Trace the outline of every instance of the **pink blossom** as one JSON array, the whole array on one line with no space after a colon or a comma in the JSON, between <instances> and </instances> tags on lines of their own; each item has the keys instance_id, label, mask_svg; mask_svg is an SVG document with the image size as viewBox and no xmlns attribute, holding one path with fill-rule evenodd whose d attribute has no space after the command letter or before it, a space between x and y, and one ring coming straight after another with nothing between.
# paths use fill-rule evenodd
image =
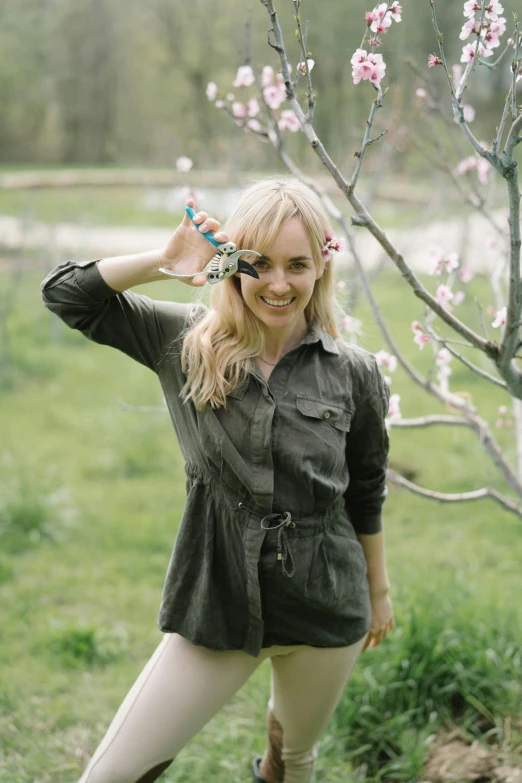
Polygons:
<instances>
[{"instance_id":1,"label":"pink blossom","mask_svg":"<svg viewBox=\"0 0 522 783\"><path fill-rule=\"evenodd\" d=\"M369 28L375 33L385 33L392 23L391 8L388 14L388 2L383 2L374 8L372 13L373 19ZM399 18L397 21L400 21L400 13L402 13L402 9L398 12Z\"/></svg>"},{"instance_id":2,"label":"pink blossom","mask_svg":"<svg viewBox=\"0 0 522 783\"><path fill-rule=\"evenodd\" d=\"M400 400L400 396L401 395L397 394L390 395L389 403L388 416L392 419L400 419L402 416L399 405Z\"/></svg>"},{"instance_id":3,"label":"pink blossom","mask_svg":"<svg viewBox=\"0 0 522 783\"><path fill-rule=\"evenodd\" d=\"M444 264L447 272L450 272L455 269L459 267L459 257L457 252L453 252L448 255L444 261Z\"/></svg>"},{"instance_id":4,"label":"pink blossom","mask_svg":"<svg viewBox=\"0 0 522 783\"><path fill-rule=\"evenodd\" d=\"M502 428L504 425L504 420L500 419L497 419L496 423L496 427L498 428Z\"/></svg>"},{"instance_id":5,"label":"pink blossom","mask_svg":"<svg viewBox=\"0 0 522 783\"><path fill-rule=\"evenodd\" d=\"M184 173L188 172L192 168L193 164L192 160L186 156L180 156L176 161L176 167L179 172Z\"/></svg>"},{"instance_id":6,"label":"pink blossom","mask_svg":"<svg viewBox=\"0 0 522 783\"><path fill-rule=\"evenodd\" d=\"M444 252L443 248L437 245L431 245L429 248L430 259L430 263L428 269L428 274L433 275L435 274L440 275L442 271L442 264L444 257Z\"/></svg>"},{"instance_id":7,"label":"pink blossom","mask_svg":"<svg viewBox=\"0 0 522 783\"><path fill-rule=\"evenodd\" d=\"M424 334L420 332L415 332L414 341L415 343L419 345L419 349L421 350L423 349L425 344L431 340L430 336L426 334Z\"/></svg>"},{"instance_id":8,"label":"pink blossom","mask_svg":"<svg viewBox=\"0 0 522 783\"><path fill-rule=\"evenodd\" d=\"M261 79L261 86L264 88L272 85L274 80L274 70L270 65L265 65L262 70Z\"/></svg>"},{"instance_id":9,"label":"pink blossom","mask_svg":"<svg viewBox=\"0 0 522 783\"><path fill-rule=\"evenodd\" d=\"M218 109L220 109L224 108L225 104L223 100L217 100L215 103L215 107Z\"/></svg>"},{"instance_id":10,"label":"pink blossom","mask_svg":"<svg viewBox=\"0 0 522 783\"><path fill-rule=\"evenodd\" d=\"M442 284L438 286L436 293L436 301L443 306L445 306L449 304L453 298L454 295L451 290L449 286Z\"/></svg>"},{"instance_id":11,"label":"pink blossom","mask_svg":"<svg viewBox=\"0 0 522 783\"><path fill-rule=\"evenodd\" d=\"M477 168L478 158L475 156L470 156L460 161L455 170L456 175L463 175L469 171Z\"/></svg>"},{"instance_id":12,"label":"pink blossom","mask_svg":"<svg viewBox=\"0 0 522 783\"><path fill-rule=\"evenodd\" d=\"M477 164L477 170L479 181L483 184L488 184L490 176L492 170L491 165L485 158L479 157Z\"/></svg>"},{"instance_id":13,"label":"pink blossom","mask_svg":"<svg viewBox=\"0 0 522 783\"><path fill-rule=\"evenodd\" d=\"M473 0L468 0L464 4L464 15L469 18L474 16L475 12L481 10L481 4Z\"/></svg>"},{"instance_id":14,"label":"pink blossom","mask_svg":"<svg viewBox=\"0 0 522 783\"><path fill-rule=\"evenodd\" d=\"M265 102L272 110L277 110L286 98L286 90L283 83L280 83L268 86L263 89L263 97Z\"/></svg>"},{"instance_id":15,"label":"pink blossom","mask_svg":"<svg viewBox=\"0 0 522 783\"><path fill-rule=\"evenodd\" d=\"M498 407L498 411L499 415L504 416L507 412L507 407L504 405L502 405Z\"/></svg>"},{"instance_id":16,"label":"pink blossom","mask_svg":"<svg viewBox=\"0 0 522 783\"><path fill-rule=\"evenodd\" d=\"M247 106L247 112L250 117L255 117L259 113L260 109L259 103L256 97L252 96L248 101Z\"/></svg>"},{"instance_id":17,"label":"pink blossom","mask_svg":"<svg viewBox=\"0 0 522 783\"><path fill-rule=\"evenodd\" d=\"M467 104L466 104L464 105L463 106L463 114L465 122L469 123L473 121L475 118L476 114L475 110L471 105Z\"/></svg>"},{"instance_id":18,"label":"pink blossom","mask_svg":"<svg viewBox=\"0 0 522 783\"><path fill-rule=\"evenodd\" d=\"M449 377L453 371L446 363L439 370L437 374L437 379L443 392L447 393L449 389L448 380Z\"/></svg>"},{"instance_id":19,"label":"pink blossom","mask_svg":"<svg viewBox=\"0 0 522 783\"><path fill-rule=\"evenodd\" d=\"M477 22L473 17L466 22L464 24L461 31L459 37L461 40L465 40L473 33L478 33L480 30L479 22Z\"/></svg>"},{"instance_id":20,"label":"pink blossom","mask_svg":"<svg viewBox=\"0 0 522 783\"><path fill-rule=\"evenodd\" d=\"M362 326L362 321L353 317L348 315L343 318L340 323L341 327L351 334L360 334L360 330Z\"/></svg>"},{"instance_id":21,"label":"pink blossom","mask_svg":"<svg viewBox=\"0 0 522 783\"><path fill-rule=\"evenodd\" d=\"M457 291L454 296L453 303L454 305L458 305L460 304L464 301L465 297L465 292L461 291Z\"/></svg>"},{"instance_id":22,"label":"pink blossom","mask_svg":"<svg viewBox=\"0 0 522 783\"><path fill-rule=\"evenodd\" d=\"M371 11L373 12L366 12L365 14L365 18L367 22L368 25L372 25L371 24L379 19L379 17L375 11Z\"/></svg>"},{"instance_id":23,"label":"pink blossom","mask_svg":"<svg viewBox=\"0 0 522 783\"><path fill-rule=\"evenodd\" d=\"M390 9L390 13L392 18L395 22L401 22L401 17L403 10L401 6L398 1L393 3Z\"/></svg>"},{"instance_id":24,"label":"pink blossom","mask_svg":"<svg viewBox=\"0 0 522 783\"><path fill-rule=\"evenodd\" d=\"M474 276L470 267L468 266L464 266L459 269L459 274L460 278L463 283L467 283L471 281L472 280Z\"/></svg>"},{"instance_id":25,"label":"pink blossom","mask_svg":"<svg viewBox=\"0 0 522 783\"><path fill-rule=\"evenodd\" d=\"M507 313L507 306L505 306L498 311L497 311L495 320L491 323L493 328L497 328L504 325L506 321Z\"/></svg>"},{"instance_id":26,"label":"pink blossom","mask_svg":"<svg viewBox=\"0 0 522 783\"><path fill-rule=\"evenodd\" d=\"M438 351L435 361L437 365L442 366L448 363L452 358L452 354L447 348L443 348Z\"/></svg>"},{"instance_id":27,"label":"pink blossom","mask_svg":"<svg viewBox=\"0 0 522 783\"><path fill-rule=\"evenodd\" d=\"M209 82L206 89L206 93L208 100L212 101L216 98L218 90L217 85L213 82Z\"/></svg>"},{"instance_id":28,"label":"pink blossom","mask_svg":"<svg viewBox=\"0 0 522 783\"><path fill-rule=\"evenodd\" d=\"M428 58L428 67L433 67L437 65L441 65L442 64L442 60L434 54L430 54Z\"/></svg>"},{"instance_id":29,"label":"pink blossom","mask_svg":"<svg viewBox=\"0 0 522 783\"><path fill-rule=\"evenodd\" d=\"M249 119L246 124L246 127L251 130L255 132L260 132L262 129L261 123L256 119Z\"/></svg>"},{"instance_id":30,"label":"pink blossom","mask_svg":"<svg viewBox=\"0 0 522 783\"><path fill-rule=\"evenodd\" d=\"M506 31L506 19L502 17L496 21L490 22L489 25L485 25L482 31L481 36L485 46L489 49L497 48L500 44L500 39Z\"/></svg>"},{"instance_id":31,"label":"pink blossom","mask_svg":"<svg viewBox=\"0 0 522 783\"><path fill-rule=\"evenodd\" d=\"M414 333L420 331L422 331L422 326L419 321L414 320L411 325L412 330Z\"/></svg>"},{"instance_id":32,"label":"pink blossom","mask_svg":"<svg viewBox=\"0 0 522 783\"><path fill-rule=\"evenodd\" d=\"M418 88L416 91L416 96L420 98L426 98L427 96L427 91L423 88Z\"/></svg>"},{"instance_id":33,"label":"pink blossom","mask_svg":"<svg viewBox=\"0 0 522 783\"><path fill-rule=\"evenodd\" d=\"M378 36L374 36L369 39L369 43L370 47L375 48L376 48L382 44L381 40Z\"/></svg>"},{"instance_id":34,"label":"pink blossom","mask_svg":"<svg viewBox=\"0 0 522 783\"><path fill-rule=\"evenodd\" d=\"M352 56L351 61L351 65L355 67L359 64L364 62L367 58L367 54L366 50L358 48Z\"/></svg>"},{"instance_id":35,"label":"pink blossom","mask_svg":"<svg viewBox=\"0 0 522 783\"><path fill-rule=\"evenodd\" d=\"M461 62L470 62L474 59L477 47L475 43L473 44L468 44L464 46L462 51ZM479 43L478 48L478 55L483 58L488 57L493 55L493 53L490 49L486 49L483 45Z\"/></svg>"},{"instance_id":36,"label":"pink blossom","mask_svg":"<svg viewBox=\"0 0 522 783\"><path fill-rule=\"evenodd\" d=\"M247 112L245 105L241 102L235 101L232 105L232 112L233 116L237 119L241 119L246 116Z\"/></svg>"},{"instance_id":37,"label":"pink blossom","mask_svg":"<svg viewBox=\"0 0 522 783\"><path fill-rule=\"evenodd\" d=\"M354 84L358 84L362 80L369 80L378 86L385 74L386 65L381 54L369 52L369 54L364 50L358 48L351 59L352 67L352 76Z\"/></svg>"},{"instance_id":38,"label":"pink blossom","mask_svg":"<svg viewBox=\"0 0 522 783\"><path fill-rule=\"evenodd\" d=\"M291 132L297 132L300 128L300 123L296 115L293 110L284 110L281 112L281 116L279 120L278 125L281 130L288 130Z\"/></svg>"},{"instance_id":39,"label":"pink blossom","mask_svg":"<svg viewBox=\"0 0 522 783\"><path fill-rule=\"evenodd\" d=\"M486 18L490 19L495 22L498 18L498 14L502 14L505 10L499 1L495 0L489 3L486 7L486 12L485 14Z\"/></svg>"},{"instance_id":40,"label":"pink blossom","mask_svg":"<svg viewBox=\"0 0 522 783\"><path fill-rule=\"evenodd\" d=\"M341 280L336 283L336 289L339 290L344 290L344 289L346 285L345 281L344 281Z\"/></svg>"},{"instance_id":41,"label":"pink blossom","mask_svg":"<svg viewBox=\"0 0 522 783\"><path fill-rule=\"evenodd\" d=\"M392 355L383 349L375 353L375 357L379 366L387 368L389 372L395 372L397 365L397 357L394 355Z\"/></svg>"},{"instance_id":42,"label":"pink blossom","mask_svg":"<svg viewBox=\"0 0 522 783\"><path fill-rule=\"evenodd\" d=\"M298 63L297 68L297 69L301 74L305 75L306 73L306 65L308 66L308 70L310 73L316 63L313 59L309 58L308 60L307 58L306 64L303 62Z\"/></svg>"},{"instance_id":43,"label":"pink blossom","mask_svg":"<svg viewBox=\"0 0 522 783\"><path fill-rule=\"evenodd\" d=\"M462 78L463 72L462 66L459 64L454 64L452 67L452 71L453 81L455 85L459 85Z\"/></svg>"},{"instance_id":44,"label":"pink blossom","mask_svg":"<svg viewBox=\"0 0 522 783\"><path fill-rule=\"evenodd\" d=\"M251 66L249 65L239 66L236 77L233 83L233 87L241 87L243 86L248 87L252 85L255 81L255 76Z\"/></svg>"},{"instance_id":45,"label":"pink blossom","mask_svg":"<svg viewBox=\"0 0 522 783\"><path fill-rule=\"evenodd\" d=\"M184 207L188 199L192 198L198 205L205 201L205 196L198 189L187 186L183 186L180 191L180 200Z\"/></svg>"}]
</instances>

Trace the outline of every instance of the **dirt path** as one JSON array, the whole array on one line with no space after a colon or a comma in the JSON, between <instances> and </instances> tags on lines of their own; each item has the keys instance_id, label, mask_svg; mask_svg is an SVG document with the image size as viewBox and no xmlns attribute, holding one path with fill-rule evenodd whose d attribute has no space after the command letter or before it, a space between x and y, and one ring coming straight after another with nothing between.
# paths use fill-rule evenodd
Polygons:
<instances>
[{"instance_id":1,"label":"dirt path","mask_svg":"<svg viewBox=\"0 0 522 783\"><path fill-rule=\"evenodd\" d=\"M57 248L57 256L74 258L81 261L90 259L144 251L164 246L171 236L171 230L163 228L86 226L70 223L51 224L36 222L26 225L16 217L0 216L0 244L6 248L19 249L26 247ZM494 231L486 220L478 215L472 215L465 224L461 219L416 226L408 229L389 229L386 233L409 265L415 270L426 271L429 263L429 245L441 245L447 253L455 251L461 255L461 263L468 265L475 271L491 271L499 261L498 236L496 248L489 247L490 239L495 237ZM364 229L358 228L354 231L357 248L366 267L372 268L386 258L383 250L374 238ZM507 217L501 213L496 213L495 218L499 226L505 226L507 235ZM392 261L388 258L386 263L392 266Z\"/></svg>"}]
</instances>

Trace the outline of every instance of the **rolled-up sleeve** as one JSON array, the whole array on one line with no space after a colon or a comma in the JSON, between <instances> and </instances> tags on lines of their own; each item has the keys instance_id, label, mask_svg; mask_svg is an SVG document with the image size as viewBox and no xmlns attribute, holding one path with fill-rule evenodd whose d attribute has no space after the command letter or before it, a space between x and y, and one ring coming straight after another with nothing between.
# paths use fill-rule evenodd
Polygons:
<instances>
[{"instance_id":1,"label":"rolled-up sleeve","mask_svg":"<svg viewBox=\"0 0 522 783\"><path fill-rule=\"evenodd\" d=\"M382 531L382 506L387 495L386 476L389 453L389 438L385 420L389 407L390 392L375 358L372 356L372 371L352 419L350 431L347 435L346 457L349 475L349 484L344 496L348 515L356 533L365 534L373 534Z\"/></svg>"},{"instance_id":2,"label":"rolled-up sleeve","mask_svg":"<svg viewBox=\"0 0 522 783\"><path fill-rule=\"evenodd\" d=\"M62 319L68 326L79 331L92 341L118 349L155 372L161 360L165 346L183 330L191 304L155 300L128 290L119 293L105 282L98 268L98 260L84 262L65 261L51 270L41 283L40 288L45 307Z\"/></svg>"}]
</instances>

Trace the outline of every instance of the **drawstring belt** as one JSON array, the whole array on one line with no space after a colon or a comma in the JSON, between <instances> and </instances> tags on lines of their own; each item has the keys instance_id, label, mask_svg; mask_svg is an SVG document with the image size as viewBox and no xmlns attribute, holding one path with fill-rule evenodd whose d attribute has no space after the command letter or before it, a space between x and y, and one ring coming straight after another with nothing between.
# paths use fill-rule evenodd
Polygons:
<instances>
[{"instance_id":1,"label":"drawstring belt","mask_svg":"<svg viewBox=\"0 0 522 783\"><path fill-rule=\"evenodd\" d=\"M260 527L265 530L272 530L279 529L278 538L278 552L277 559L282 561L282 570L284 575L291 578L295 572L295 562L289 547L285 529L288 527L296 528L296 524L291 518L291 513L287 511L283 513L272 513L265 516L247 507L243 502L239 502L238 506L261 518ZM273 525L268 524L264 525L265 521L269 522L270 520L275 521L279 521L279 524ZM286 571L286 565L288 559L291 563L291 572Z\"/></svg>"}]
</instances>

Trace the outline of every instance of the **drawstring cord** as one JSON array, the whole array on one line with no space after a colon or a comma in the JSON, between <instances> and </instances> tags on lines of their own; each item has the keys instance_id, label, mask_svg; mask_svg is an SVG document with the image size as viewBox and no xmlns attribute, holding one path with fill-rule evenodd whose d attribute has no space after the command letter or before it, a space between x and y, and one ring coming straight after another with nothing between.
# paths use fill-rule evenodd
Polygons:
<instances>
[{"instance_id":1,"label":"drawstring cord","mask_svg":"<svg viewBox=\"0 0 522 783\"><path fill-rule=\"evenodd\" d=\"M287 511L283 513L274 513L263 516L263 515L248 507L243 502L239 502L238 506L261 518L260 527L265 530L272 530L279 529L278 538L278 552L277 559L282 561L282 570L284 575L290 578L295 574L295 562L290 549L285 528L290 527L295 528L296 524L291 518L291 513ZM264 524L264 521L280 521L277 525ZM286 565L288 559L291 564L291 572L287 571Z\"/></svg>"}]
</instances>

